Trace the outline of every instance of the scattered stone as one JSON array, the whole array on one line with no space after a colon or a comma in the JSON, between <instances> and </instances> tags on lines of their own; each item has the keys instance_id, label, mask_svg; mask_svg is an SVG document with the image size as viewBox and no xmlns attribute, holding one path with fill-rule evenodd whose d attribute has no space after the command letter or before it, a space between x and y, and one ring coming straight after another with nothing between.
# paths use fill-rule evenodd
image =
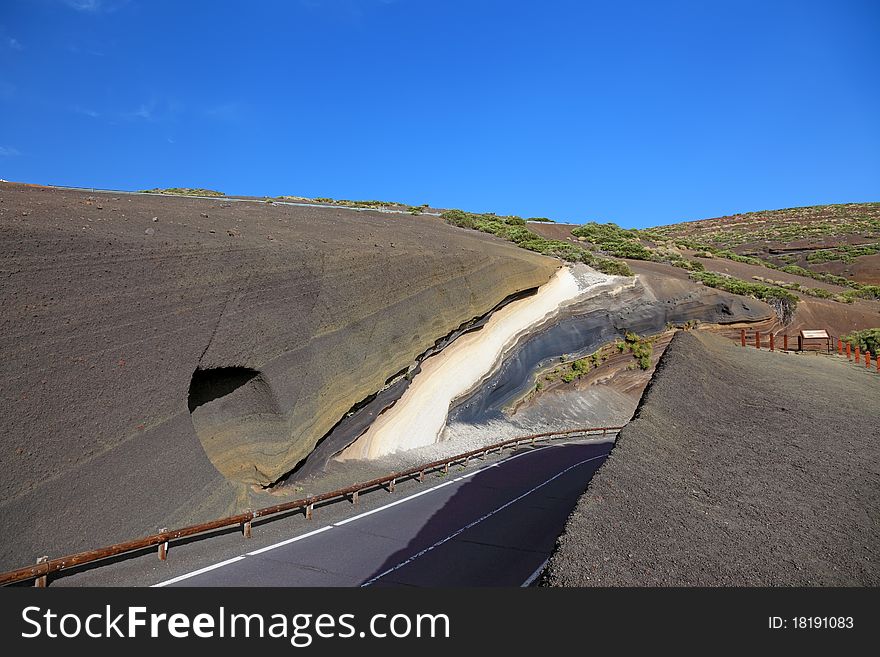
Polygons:
<instances>
[{"instance_id":1,"label":"scattered stone","mask_svg":"<svg viewBox=\"0 0 880 657\"><path fill-rule=\"evenodd\" d=\"M158 221L158 217L154 217L150 220L153 222L157 222Z\"/></svg>"},{"instance_id":2,"label":"scattered stone","mask_svg":"<svg viewBox=\"0 0 880 657\"><path fill-rule=\"evenodd\" d=\"M208 218L208 213L201 213L201 217L206 218Z\"/></svg>"},{"instance_id":3,"label":"scattered stone","mask_svg":"<svg viewBox=\"0 0 880 657\"><path fill-rule=\"evenodd\" d=\"M145 234L148 235L152 235L156 232L155 231L153 228L149 228L145 230Z\"/></svg>"},{"instance_id":4,"label":"scattered stone","mask_svg":"<svg viewBox=\"0 0 880 657\"><path fill-rule=\"evenodd\" d=\"M214 234L216 233L216 230L212 229L209 229L209 233Z\"/></svg>"}]
</instances>

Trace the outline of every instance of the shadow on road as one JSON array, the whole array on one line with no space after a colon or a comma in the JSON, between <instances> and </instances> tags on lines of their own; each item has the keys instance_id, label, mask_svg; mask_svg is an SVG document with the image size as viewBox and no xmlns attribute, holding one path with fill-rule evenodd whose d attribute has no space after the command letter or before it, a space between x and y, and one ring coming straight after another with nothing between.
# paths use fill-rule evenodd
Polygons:
<instances>
[{"instance_id":1,"label":"shadow on road","mask_svg":"<svg viewBox=\"0 0 880 657\"><path fill-rule=\"evenodd\" d=\"M362 584L374 586L521 586L550 556L572 510L594 474L610 452L612 443L554 445L539 450L521 449L499 467L490 467L468 477L466 471L451 469L448 478L465 477L461 484L436 491L426 498L445 494L449 498L427 520L405 547L390 555ZM377 527L370 532L394 537L395 527ZM411 504L413 513L418 513L420 506Z\"/></svg>"}]
</instances>

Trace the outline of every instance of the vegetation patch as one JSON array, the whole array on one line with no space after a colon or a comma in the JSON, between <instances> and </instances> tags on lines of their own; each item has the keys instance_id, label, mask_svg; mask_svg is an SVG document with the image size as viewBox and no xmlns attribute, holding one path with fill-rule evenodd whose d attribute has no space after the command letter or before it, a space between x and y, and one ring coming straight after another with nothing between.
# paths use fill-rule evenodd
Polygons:
<instances>
[{"instance_id":1,"label":"vegetation patch","mask_svg":"<svg viewBox=\"0 0 880 657\"><path fill-rule=\"evenodd\" d=\"M583 377L606 361L612 353L631 353L635 362L631 364L633 369L647 370L651 368L653 351L653 338L642 337L635 333L627 331L623 338L602 347L590 355L570 361L563 360L560 364L551 370L540 375L535 385L535 392L542 390L545 385L560 381L564 383L570 383Z\"/></svg>"},{"instance_id":2,"label":"vegetation patch","mask_svg":"<svg viewBox=\"0 0 880 657\"><path fill-rule=\"evenodd\" d=\"M781 288L760 283L751 283L728 275L712 272L691 272L690 277L710 287L720 289L735 294L749 296L764 301L774 307L782 323L788 323L793 315L798 303L798 297L790 292Z\"/></svg>"},{"instance_id":3,"label":"vegetation patch","mask_svg":"<svg viewBox=\"0 0 880 657\"><path fill-rule=\"evenodd\" d=\"M224 193L214 190L199 188L153 188L155 189L140 190L140 193L194 196L225 197Z\"/></svg>"},{"instance_id":4,"label":"vegetation patch","mask_svg":"<svg viewBox=\"0 0 880 657\"><path fill-rule=\"evenodd\" d=\"M867 351L876 356L880 350L880 328L872 328L854 332L847 335L842 338L844 342L848 343L854 347L858 346L862 352Z\"/></svg>"},{"instance_id":5,"label":"vegetation patch","mask_svg":"<svg viewBox=\"0 0 880 657\"><path fill-rule=\"evenodd\" d=\"M665 263L691 271L703 271L704 267L701 263L684 258L681 253L656 246L649 246L643 242L650 242L650 235L645 231L634 229L625 229L613 223L600 224L595 222L590 222L572 230L572 235L600 252L616 257Z\"/></svg>"},{"instance_id":6,"label":"vegetation patch","mask_svg":"<svg viewBox=\"0 0 880 657\"><path fill-rule=\"evenodd\" d=\"M856 258L861 256L874 255L880 253L880 243L873 244L853 245L843 245L829 249L818 250L811 253L806 256L807 262L814 264L836 261L841 261L847 263L851 263Z\"/></svg>"},{"instance_id":7,"label":"vegetation patch","mask_svg":"<svg viewBox=\"0 0 880 657\"><path fill-rule=\"evenodd\" d=\"M458 227L476 230L492 234L512 242L522 248L553 257L557 257L570 262L581 262L609 275L632 276L633 272L625 262L597 256L579 244L544 238L526 228L526 221L521 217L513 215L503 216L490 213L480 214L454 209L443 212L440 216L448 223Z\"/></svg>"}]
</instances>

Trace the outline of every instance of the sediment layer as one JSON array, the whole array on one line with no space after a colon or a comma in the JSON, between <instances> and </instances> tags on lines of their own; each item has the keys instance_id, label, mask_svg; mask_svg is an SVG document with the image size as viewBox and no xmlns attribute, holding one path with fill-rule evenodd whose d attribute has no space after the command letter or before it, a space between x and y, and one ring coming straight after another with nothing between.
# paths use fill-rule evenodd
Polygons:
<instances>
[{"instance_id":1,"label":"sediment layer","mask_svg":"<svg viewBox=\"0 0 880 657\"><path fill-rule=\"evenodd\" d=\"M395 406L376 419L364 435L339 455L340 460L356 458L374 458L397 451L423 446L435 442L445 426L450 403L476 385L495 368L505 352L520 336L557 313L562 305L571 302L591 286L606 282L611 278L582 266L577 278L570 267L562 269L533 296L510 304L493 315L480 330L461 337L439 354L425 362L416 378Z\"/></svg>"}]
</instances>

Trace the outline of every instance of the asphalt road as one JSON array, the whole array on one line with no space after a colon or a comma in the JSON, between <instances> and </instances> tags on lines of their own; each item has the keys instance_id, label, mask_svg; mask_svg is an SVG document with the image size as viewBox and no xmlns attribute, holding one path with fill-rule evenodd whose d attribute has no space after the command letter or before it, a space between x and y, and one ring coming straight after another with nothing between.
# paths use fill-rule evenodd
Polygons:
<instances>
[{"instance_id":1,"label":"asphalt road","mask_svg":"<svg viewBox=\"0 0 880 657\"><path fill-rule=\"evenodd\" d=\"M545 565L574 505L611 449L611 443L558 443L535 449L526 449L492 465L456 476L451 472L447 481L362 513L157 584L161 586L520 586L530 583Z\"/></svg>"}]
</instances>

